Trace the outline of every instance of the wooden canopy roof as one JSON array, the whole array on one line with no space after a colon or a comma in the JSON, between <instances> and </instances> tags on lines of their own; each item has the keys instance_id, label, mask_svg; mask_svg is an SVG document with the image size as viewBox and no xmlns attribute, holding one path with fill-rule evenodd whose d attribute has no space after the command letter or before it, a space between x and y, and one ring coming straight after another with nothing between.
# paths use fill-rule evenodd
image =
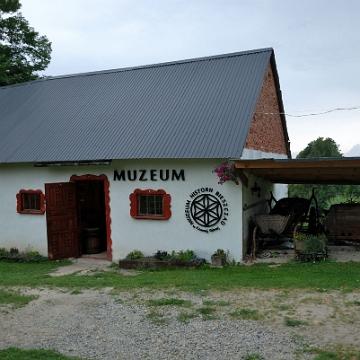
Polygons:
<instances>
[{"instance_id":1,"label":"wooden canopy roof","mask_svg":"<svg viewBox=\"0 0 360 360\"><path fill-rule=\"evenodd\" d=\"M360 157L343 157L339 158L324 158L302 159L268 159L246 160L234 160L236 169L244 185L247 186L247 178L246 174L251 174L255 176L274 183L293 184L337 184L341 185L354 184L360 184Z\"/></svg>"}]
</instances>

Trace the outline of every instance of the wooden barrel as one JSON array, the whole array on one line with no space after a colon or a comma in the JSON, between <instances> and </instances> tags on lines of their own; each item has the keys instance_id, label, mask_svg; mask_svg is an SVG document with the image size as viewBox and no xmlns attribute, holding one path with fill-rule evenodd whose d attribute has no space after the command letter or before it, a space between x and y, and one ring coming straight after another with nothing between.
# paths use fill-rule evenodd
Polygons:
<instances>
[{"instance_id":1,"label":"wooden barrel","mask_svg":"<svg viewBox=\"0 0 360 360\"><path fill-rule=\"evenodd\" d=\"M100 229L98 228L84 228L83 231L83 235L84 253L87 254L95 254L100 253Z\"/></svg>"}]
</instances>

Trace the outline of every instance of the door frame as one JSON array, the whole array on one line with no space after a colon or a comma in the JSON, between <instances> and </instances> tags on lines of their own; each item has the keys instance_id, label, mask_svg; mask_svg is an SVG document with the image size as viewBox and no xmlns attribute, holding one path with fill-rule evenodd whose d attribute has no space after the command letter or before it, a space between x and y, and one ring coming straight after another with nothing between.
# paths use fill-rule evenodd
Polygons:
<instances>
[{"instance_id":1,"label":"door frame","mask_svg":"<svg viewBox=\"0 0 360 360\"><path fill-rule=\"evenodd\" d=\"M80 175L73 174L70 178L70 182L83 181L102 181L104 185L105 210L106 232L106 238L107 256L107 260L112 261L112 246L111 232L110 201L110 197L109 190L110 184L107 176L103 174L99 175L94 175L90 174Z\"/></svg>"}]
</instances>

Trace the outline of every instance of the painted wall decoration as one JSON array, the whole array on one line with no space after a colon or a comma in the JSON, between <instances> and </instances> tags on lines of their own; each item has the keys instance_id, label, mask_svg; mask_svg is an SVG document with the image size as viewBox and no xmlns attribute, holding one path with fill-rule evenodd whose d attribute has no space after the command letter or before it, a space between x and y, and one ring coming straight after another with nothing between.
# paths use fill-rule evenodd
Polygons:
<instances>
[{"instance_id":1,"label":"painted wall decoration","mask_svg":"<svg viewBox=\"0 0 360 360\"><path fill-rule=\"evenodd\" d=\"M228 203L224 196L219 192L209 187L203 187L193 191L190 195L185 205L185 215L188 222L193 228L202 232L209 233L220 230L222 226L225 226L228 219L229 208L228 207Z\"/></svg>"}]
</instances>

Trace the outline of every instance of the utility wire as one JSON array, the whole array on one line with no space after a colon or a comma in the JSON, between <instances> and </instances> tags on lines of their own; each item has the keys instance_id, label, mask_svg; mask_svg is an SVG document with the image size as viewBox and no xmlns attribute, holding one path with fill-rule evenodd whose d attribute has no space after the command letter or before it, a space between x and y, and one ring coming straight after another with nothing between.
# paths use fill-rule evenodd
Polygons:
<instances>
[{"instance_id":1,"label":"utility wire","mask_svg":"<svg viewBox=\"0 0 360 360\"><path fill-rule=\"evenodd\" d=\"M315 113L306 114L300 115L295 115L287 113L271 112L256 112L255 114L277 115L284 115L292 117L302 117L315 116L329 113L339 111L347 111L356 110L360 109L360 106L353 106L355 107L341 108L337 108L321 112Z\"/></svg>"}]
</instances>

